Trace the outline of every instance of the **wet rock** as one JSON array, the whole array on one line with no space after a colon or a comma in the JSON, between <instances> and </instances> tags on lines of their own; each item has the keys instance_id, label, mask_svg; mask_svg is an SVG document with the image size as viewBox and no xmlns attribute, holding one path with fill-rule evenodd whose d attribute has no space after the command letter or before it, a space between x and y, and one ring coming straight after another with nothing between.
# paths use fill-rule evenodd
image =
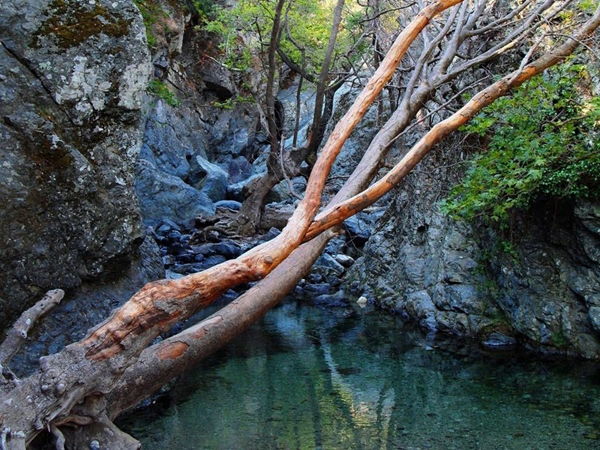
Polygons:
<instances>
[{"instance_id":1,"label":"wet rock","mask_svg":"<svg viewBox=\"0 0 600 450\"><path fill-rule=\"evenodd\" d=\"M324 294L316 296L313 301L315 305L319 306L335 308L333 307L348 307L348 301L345 291L341 290L332 295L330 294Z\"/></svg>"},{"instance_id":2,"label":"wet rock","mask_svg":"<svg viewBox=\"0 0 600 450\"><path fill-rule=\"evenodd\" d=\"M517 340L512 336L508 336L502 333L498 332L491 332L482 343L483 346L490 349L509 349L515 347L517 344Z\"/></svg>"}]
</instances>

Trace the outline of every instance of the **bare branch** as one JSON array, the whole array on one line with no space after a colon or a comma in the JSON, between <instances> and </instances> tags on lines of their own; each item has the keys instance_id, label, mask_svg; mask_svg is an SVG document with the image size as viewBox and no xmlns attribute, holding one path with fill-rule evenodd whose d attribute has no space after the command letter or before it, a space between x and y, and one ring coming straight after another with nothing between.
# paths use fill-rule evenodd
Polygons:
<instances>
[{"instance_id":1,"label":"bare branch","mask_svg":"<svg viewBox=\"0 0 600 450\"><path fill-rule=\"evenodd\" d=\"M5 340L0 346L0 366L7 366L18 351L27 338L29 331L38 320L54 307L60 303L65 294L62 289L48 291L43 298L32 307L25 311L19 318L8 332Z\"/></svg>"}]
</instances>

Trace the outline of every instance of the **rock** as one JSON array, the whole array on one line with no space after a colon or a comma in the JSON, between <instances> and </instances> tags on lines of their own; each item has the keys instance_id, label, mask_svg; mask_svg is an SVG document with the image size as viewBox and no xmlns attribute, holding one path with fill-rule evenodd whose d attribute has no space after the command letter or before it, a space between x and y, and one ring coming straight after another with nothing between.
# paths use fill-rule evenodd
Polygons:
<instances>
[{"instance_id":1,"label":"rock","mask_svg":"<svg viewBox=\"0 0 600 450\"><path fill-rule=\"evenodd\" d=\"M239 245L231 241L222 241L222 242L215 244L215 249L217 253L224 256L229 259L238 257L243 253Z\"/></svg>"},{"instance_id":2,"label":"rock","mask_svg":"<svg viewBox=\"0 0 600 450\"><path fill-rule=\"evenodd\" d=\"M171 279L175 280L179 279L183 277L183 275L169 270L167 270L165 274L165 278L167 279Z\"/></svg>"},{"instance_id":3,"label":"rock","mask_svg":"<svg viewBox=\"0 0 600 450\"><path fill-rule=\"evenodd\" d=\"M187 175L188 183L208 196L213 202L225 199L228 183L228 176L226 172L217 165L210 162L198 155L191 157L189 174Z\"/></svg>"},{"instance_id":4,"label":"rock","mask_svg":"<svg viewBox=\"0 0 600 450\"><path fill-rule=\"evenodd\" d=\"M424 327L451 335L477 339L486 334L491 319L502 314L505 331L483 342L487 347L514 345L512 335L519 335L518 342L539 350L594 359L600 358L600 207L594 202L556 203L549 207L542 203L532 205L530 213L521 213L514 223L514 255L508 255L498 250L506 242L488 228L476 229L468 223L454 221L439 210L438 189L431 189L442 180L459 179L450 168L461 159L450 160L435 155L407 178L406 183L411 189L397 195L385 216L389 219L365 243L364 254L347 272L348 279L365 285L377 292L377 304L418 322Z\"/></svg>"},{"instance_id":5,"label":"rock","mask_svg":"<svg viewBox=\"0 0 600 450\"><path fill-rule=\"evenodd\" d=\"M490 349L506 349L515 347L518 341L512 336L508 336L502 333L498 332L491 332L482 343L483 346Z\"/></svg>"},{"instance_id":6,"label":"rock","mask_svg":"<svg viewBox=\"0 0 600 450\"><path fill-rule=\"evenodd\" d=\"M176 222L180 222L199 215L213 215L215 211L214 205L210 198L203 192L201 192L184 182L179 178L158 170L150 165L147 161L139 160L136 184L141 209L145 222L149 225L161 223L166 218Z\"/></svg>"},{"instance_id":7,"label":"rock","mask_svg":"<svg viewBox=\"0 0 600 450\"><path fill-rule=\"evenodd\" d=\"M239 156L230 160L227 166L228 179L229 183L233 184L241 182L251 177L255 174L254 167L250 164L246 158L242 156Z\"/></svg>"},{"instance_id":8,"label":"rock","mask_svg":"<svg viewBox=\"0 0 600 450\"><path fill-rule=\"evenodd\" d=\"M314 304L318 306L333 307L347 307L348 303L345 291L341 290L332 295L330 294L325 294L319 295L313 299Z\"/></svg>"},{"instance_id":9,"label":"rock","mask_svg":"<svg viewBox=\"0 0 600 450\"><path fill-rule=\"evenodd\" d=\"M166 266L170 266L174 265L176 260L174 256L172 255L167 255L162 258L163 265Z\"/></svg>"},{"instance_id":10,"label":"rock","mask_svg":"<svg viewBox=\"0 0 600 450\"><path fill-rule=\"evenodd\" d=\"M115 265L111 272L105 273L106 278L85 283L78 287L67 292L62 302L39 321L21 350L10 365L20 377L39 369L39 357L59 351L66 345L82 339L88 330L108 317L113 310L121 305L148 282L165 278L165 272L155 242L150 238L146 238L133 253L130 259L122 259L120 265Z\"/></svg>"},{"instance_id":11,"label":"rock","mask_svg":"<svg viewBox=\"0 0 600 450\"><path fill-rule=\"evenodd\" d=\"M0 3L0 136L3 142L0 187L2 194L0 229L4 237L0 250L0 262L4 275L0 291L0 327L4 327L22 311L40 298L46 290L57 288L73 289L130 260L133 251L145 237L134 190L134 167L141 141L141 112L151 71L150 58L145 42L145 29L138 11L131 2L118 2L118 8L113 7L114 1L100 0L93 2L16 0Z\"/></svg>"},{"instance_id":12,"label":"rock","mask_svg":"<svg viewBox=\"0 0 600 450\"><path fill-rule=\"evenodd\" d=\"M306 283L303 287L305 291L312 293L313 295L315 294L319 295L323 294L327 294L331 291L331 287L332 286L327 283Z\"/></svg>"},{"instance_id":13,"label":"rock","mask_svg":"<svg viewBox=\"0 0 600 450\"><path fill-rule=\"evenodd\" d=\"M266 203L278 203L287 201L295 198L292 193L289 186L291 181L293 189L296 194L301 195L305 190L307 185L306 180L302 177L297 177L289 181L283 180L275 186L273 188L266 198Z\"/></svg>"},{"instance_id":14,"label":"rock","mask_svg":"<svg viewBox=\"0 0 600 450\"><path fill-rule=\"evenodd\" d=\"M227 258L221 255L214 255L212 256L206 257L199 265L199 270L197 271L205 270L216 265L226 261L228 259Z\"/></svg>"},{"instance_id":15,"label":"rock","mask_svg":"<svg viewBox=\"0 0 600 450\"><path fill-rule=\"evenodd\" d=\"M313 271L315 271L325 276L332 275L339 277L345 272L345 268L330 255L325 253L318 258L313 267Z\"/></svg>"},{"instance_id":16,"label":"rock","mask_svg":"<svg viewBox=\"0 0 600 450\"><path fill-rule=\"evenodd\" d=\"M354 245L361 247L365 244L371 235L370 226L367 222L355 216L349 218L344 221L344 227L347 234L349 240L353 242Z\"/></svg>"},{"instance_id":17,"label":"rock","mask_svg":"<svg viewBox=\"0 0 600 450\"><path fill-rule=\"evenodd\" d=\"M235 211L239 211L241 208L242 204L239 202L232 200L222 200L215 203L215 207L218 208L226 208Z\"/></svg>"},{"instance_id":18,"label":"rock","mask_svg":"<svg viewBox=\"0 0 600 450\"><path fill-rule=\"evenodd\" d=\"M362 308L366 307L367 303L367 298L363 296L361 296L357 301L358 306L360 306Z\"/></svg>"},{"instance_id":19,"label":"rock","mask_svg":"<svg viewBox=\"0 0 600 450\"><path fill-rule=\"evenodd\" d=\"M237 201L243 203L246 197L247 191L247 186L254 181L258 180L258 179L264 175L261 174L256 174L247 179L234 184L228 185L226 191L226 199Z\"/></svg>"},{"instance_id":20,"label":"rock","mask_svg":"<svg viewBox=\"0 0 600 450\"><path fill-rule=\"evenodd\" d=\"M335 260L343 266L347 268L354 264L355 260L351 257L343 254L339 254L335 256Z\"/></svg>"}]
</instances>

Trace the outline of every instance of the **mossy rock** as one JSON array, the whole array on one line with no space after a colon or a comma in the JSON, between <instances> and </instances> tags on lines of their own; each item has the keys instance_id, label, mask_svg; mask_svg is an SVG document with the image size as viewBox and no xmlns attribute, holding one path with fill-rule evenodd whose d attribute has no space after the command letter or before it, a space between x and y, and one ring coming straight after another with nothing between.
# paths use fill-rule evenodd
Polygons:
<instances>
[{"instance_id":1,"label":"mossy rock","mask_svg":"<svg viewBox=\"0 0 600 450\"><path fill-rule=\"evenodd\" d=\"M128 34L131 22L122 18L119 14L109 11L104 7L98 4L92 5L82 3L77 0L54 0L49 6L47 10L49 18L45 20L34 35L31 46L38 49L41 45L40 38L47 36L54 36L57 45L65 49L79 45L91 37L103 34L114 37L121 37Z\"/></svg>"}]
</instances>

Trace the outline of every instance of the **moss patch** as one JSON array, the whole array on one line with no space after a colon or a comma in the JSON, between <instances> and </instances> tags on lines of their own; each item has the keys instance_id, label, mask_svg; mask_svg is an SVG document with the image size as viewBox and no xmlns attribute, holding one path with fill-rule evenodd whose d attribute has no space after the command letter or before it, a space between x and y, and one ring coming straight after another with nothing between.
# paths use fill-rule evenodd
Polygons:
<instances>
[{"instance_id":1,"label":"moss patch","mask_svg":"<svg viewBox=\"0 0 600 450\"><path fill-rule=\"evenodd\" d=\"M100 5L94 5L92 9L76 0L54 0L49 6L47 12L50 17L44 21L34 36L31 47L40 48L40 37L54 35L59 48L69 48L80 44L93 36L103 34L115 37L121 37L128 34L131 22L124 19L120 16L110 12Z\"/></svg>"}]
</instances>

